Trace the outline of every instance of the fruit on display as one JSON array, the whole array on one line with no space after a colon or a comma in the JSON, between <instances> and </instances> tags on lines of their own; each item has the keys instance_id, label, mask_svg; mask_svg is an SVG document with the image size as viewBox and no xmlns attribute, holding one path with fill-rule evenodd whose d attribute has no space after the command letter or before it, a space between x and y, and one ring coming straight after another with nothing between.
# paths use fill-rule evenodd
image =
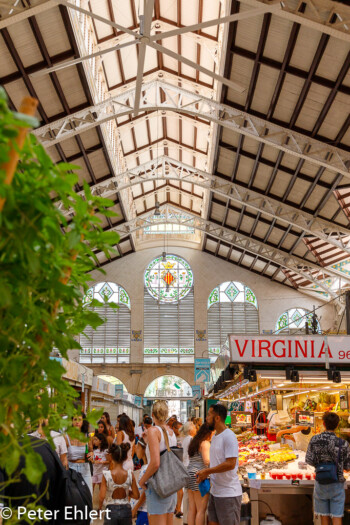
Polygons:
<instances>
[{"instance_id":1,"label":"fruit on display","mask_svg":"<svg viewBox=\"0 0 350 525\"><path fill-rule=\"evenodd\" d=\"M273 462L286 462L291 461L297 459L297 457L294 452L290 449L281 449L279 450L270 452L270 456L266 459L265 460L266 463Z\"/></svg>"},{"instance_id":2,"label":"fruit on display","mask_svg":"<svg viewBox=\"0 0 350 525\"><path fill-rule=\"evenodd\" d=\"M305 403L303 407L303 410L306 411L315 411L317 406L317 405L316 401L313 400L308 398Z\"/></svg>"}]
</instances>

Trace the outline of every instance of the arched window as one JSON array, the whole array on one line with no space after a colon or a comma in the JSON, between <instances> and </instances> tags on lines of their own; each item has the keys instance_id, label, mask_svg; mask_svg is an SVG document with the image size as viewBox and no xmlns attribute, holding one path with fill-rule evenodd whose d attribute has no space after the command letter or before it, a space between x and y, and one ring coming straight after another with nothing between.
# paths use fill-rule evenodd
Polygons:
<instances>
[{"instance_id":1,"label":"arched window","mask_svg":"<svg viewBox=\"0 0 350 525\"><path fill-rule=\"evenodd\" d=\"M100 282L88 290L83 300L84 306L91 309L99 314L106 322L100 326L95 330L90 326L86 327L85 331L80 337L80 343L82 347L80 351L80 362L85 363L130 363L130 312L131 306L129 296L123 287L111 282ZM102 306L89 306L93 299L100 302ZM109 302L118 304L118 308L113 308L107 305Z\"/></svg>"},{"instance_id":2,"label":"arched window","mask_svg":"<svg viewBox=\"0 0 350 525\"><path fill-rule=\"evenodd\" d=\"M286 311L278 318L275 329L276 333L288 334L289 335L302 334L306 334L306 322L308 325L310 335L313 332L312 323L313 313L309 311L302 308L293 308ZM316 318L316 323L317 327L316 329L317 333L321 333L321 328L318 320Z\"/></svg>"},{"instance_id":3,"label":"arched window","mask_svg":"<svg viewBox=\"0 0 350 525\"><path fill-rule=\"evenodd\" d=\"M151 261L144 273L144 361L150 363L194 363L194 306L193 283L193 272L187 261L180 257L172 254L157 257Z\"/></svg>"},{"instance_id":4,"label":"arched window","mask_svg":"<svg viewBox=\"0 0 350 525\"><path fill-rule=\"evenodd\" d=\"M215 360L220 351L221 346L225 344L228 333L247 334L254 335L259 333L259 329L258 306L256 297L251 289L239 282L230 281L222 283L213 289L208 298L208 349L211 360Z\"/></svg>"}]
</instances>

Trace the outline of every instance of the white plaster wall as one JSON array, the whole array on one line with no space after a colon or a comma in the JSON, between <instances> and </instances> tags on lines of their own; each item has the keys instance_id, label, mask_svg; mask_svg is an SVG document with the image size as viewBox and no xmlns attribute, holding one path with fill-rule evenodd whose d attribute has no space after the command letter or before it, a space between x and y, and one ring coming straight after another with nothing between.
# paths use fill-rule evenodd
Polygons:
<instances>
[{"instance_id":1,"label":"white plaster wall","mask_svg":"<svg viewBox=\"0 0 350 525\"><path fill-rule=\"evenodd\" d=\"M295 290L274 282L266 278L222 260L201 251L182 247L169 247L166 251L183 257L188 261L194 271L195 330L207 330L207 300L210 292L217 285L226 281L239 281L251 288L257 297L259 309L260 333L264 330L274 330L277 319L286 309L294 307L302 307L311 310L313 305L318 306L325 305L317 313L321 318L321 326L323 330L334 328L336 317L335 309L332 304L328 305ZM131 330L143 330L143 299L144 289L143 276L145 269L151 260L160 254L162 250L158 247L139 251L111 263L105 267L106 275L102 276L100 272L95 271L92 276L98 280L112 281L124 287L130 296L131 304ZM143 342L135 342L131 341L131 362L143 362ZM195 341L195 351L197 357L206 356L207 343Z\"/></svg>"}]
</instances>

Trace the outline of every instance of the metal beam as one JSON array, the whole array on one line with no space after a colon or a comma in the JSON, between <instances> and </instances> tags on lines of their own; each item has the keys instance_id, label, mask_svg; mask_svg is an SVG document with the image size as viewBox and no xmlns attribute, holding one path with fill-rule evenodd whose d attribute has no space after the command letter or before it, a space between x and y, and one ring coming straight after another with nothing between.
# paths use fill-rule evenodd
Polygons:
<instances>
[{"instance_id":1,"label":"metal beam","mask_svg":"<svg viewBox=\"0 0 350 525\"><path fill-rule=\"evenodd\" d=\"M0 29L3 29L28 18L44 12L58 6L57 5L57 1L51 0L42 1L42 2L32 7L23 7L22 3L13 2L13 4L6 2L6 8L5 10L1 1L0 8L0 14L1 18L0 23Z\"/></svg>"},{"instance_id":2,"label":"metal beam","mask_svg":"<svg viewBox=\"0 0 350 525\"><path fill-rule=\"evenodd\" d=\"M144 14L140 16L140 43L138 56L137 73L136 85L135 90L134 111L134 115L137 116L139 112L140 101L143 76L146 52L146 46L150 40L150 35L153 11L154 7L154 0L144 0Z\"/></svg>"},{"instance_id":3,"label":"metal beam","mask_svg":"<svg viewBox=\"0 0 350 525\"><path fill-rule=\"evenodd\" d=\"M231 107L224 105L182 88L158 80L144 84L140 106L140 111L149 111L166 110L193 115L218 124L238 133L249 137L297 157L329 169L350 178L350 153L327 144L290 130ZM58 120L34 131L45 147L49 147L115 118L133 113L135 91L132 89L119 94L101 103Z\"/></svg>"},{"instance_id":4,"label":"metal beam","mask_svg":"<svg viewBox=\"0 0 350 525\"><path fill-rule=\"evenodd\" d=\"M339 226L329 221L316 218L312 215L302 211L297 206L293 207L248 188L241 186L236 182L232 182L198 169L166 156L162 156L90 187L92 194L107 198L115 193L149 181L168 181L172 180L181 183L191 183L229 200L284 223L334 246L343 251L350 254L350 229ZM71 213L67 210L63 214ZM62 209L62 203L58 206ZM81 196L85 194L80 191Z\"/></svg>"},{"instance_id":5,"label":"metal beam","mask_svg":"<svg viewBox=\"0 0 350 525\"><path fill-rule=\"evenodd\" d=\"M198 63L192 61L183 56L176 53L165 47L154 42L149 42L149 46L157 51L169 56L174 59L185 64L190 67L218 81L236 91L241 93L245 91L245 87L235 82L233 82L216 73L205 68Z\"/></svg>"},{"instance_id":6,"label":"metal beam","mask_svg":"<svg viewBox=\"0 0 350 525\"><path fill-rule=\"evenodd\" d=\"M129 221L114 227L110 230L119 233L121 239L146 227L156 224L173 224L187 226L203 232L212 237L219 240L271 262L285 269L293 272L307 281L311 282L319 287L334 299L337 295L322 281L339 279L338 275L332 270L326 269L312 263L307 262L295 256L291 256L287 253L250 238L247 236L195 215L190 212L185 213L174 205L162 205L159 212L164 215L164 219L154 221L154 211L145 213Z\"/></svg>"},{"instance_id":7,"label":"metal beam","mask_svg":"<svg viewBox=\"0 0 350 525\"><path fill-rule=\"evenodd\" d=\"M265 4L252 10L236 13L217 19L201 22L190 26L186 26L165 32L161 33L158 35L152 35L151 41L156 41L184 34L191 31L191 32L200 30L208 27L217 26L223 23L229 23L247 19L255 16L259 16L268 12L272 13L280 10L280 4L267 5Z\"/></svg>"},{"instance_id":8,"label":"metal beam","mask_svg":"<svg viewBox=\"0 0 350 525\"><path fill-rule=\"evenodd\" d=\"M308 27L349 43L350 41L350 11L349 7L330 0L304 0L301 2L294 0L284 0L281 3L282 9L278 11L277 15L281 17ZM257 8L266 2L263 0L240 0L240 3L248 6ZM307 5L305 11L300 10L303 2ZM336 22L331 23L331 20L336 17Z\"/></svg>"},{"instance_id":9,"label":"metal beam","mask_svg":"<svg viewBox=\"0 0 350 525\"><path fill-rule=\"evenodd\" d=\"M99 57L105 54L113 52L129 46L139 44L139 41L131 41L127 42L121 43L115 45L111 47L105 48L91 54L68 61L65 61L46 69L42 69L31 74L31 77L37 77L44 76L47 74L70 67L74 66L87 60L90 60L94 58Z\"/></svg>"}]
</instances>

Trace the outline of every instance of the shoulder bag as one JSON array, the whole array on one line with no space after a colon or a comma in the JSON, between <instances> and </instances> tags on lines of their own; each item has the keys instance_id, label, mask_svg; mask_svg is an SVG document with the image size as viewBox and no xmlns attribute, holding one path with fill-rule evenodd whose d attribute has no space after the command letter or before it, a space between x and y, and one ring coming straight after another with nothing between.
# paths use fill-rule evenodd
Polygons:
<instances>
[{"instance_id":1,"label":"shoulder bag","mask_svg":"<svg viewBox=\"0 0 350 525\"><path fill-rule=\"evenodd\" d=\"M335 483L339 481L338 477L337 468L340 460L340 456L342 447L342 440L338 437L338 453L337 457L336 462L331 462L319 463L316 467L316 480L319 484L324 485Z\"/></svg>"},{"instance_id":2,"label":"shoulder bag","mask_svg":"<svg viewBox=\"0 0 350 525\"><path fill-rule=\"evenodd\" d=\"M167 432L162 427L165 443L167 448L162 452L160 454L160 465L157 471L148 481L147 484L159 497L166 498L175 493L182 488L188 485L189 476L186 468L169 446L169 441Z\"/></svg>"}]
</instances>

